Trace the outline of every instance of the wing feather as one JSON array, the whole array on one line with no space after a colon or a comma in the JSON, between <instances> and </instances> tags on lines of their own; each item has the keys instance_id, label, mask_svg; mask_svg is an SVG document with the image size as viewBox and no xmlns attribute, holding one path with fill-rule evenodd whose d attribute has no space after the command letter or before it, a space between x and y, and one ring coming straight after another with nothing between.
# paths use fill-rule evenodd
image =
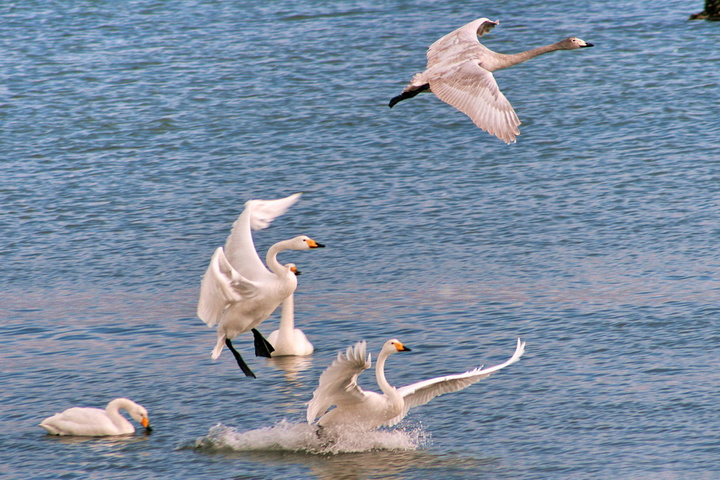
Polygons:
<instances>
[{"instance_id":1,"label":"wing feather","mask_svg":"<svg viewBox=\"0 0 720 480\"><path fill-rule=\"evenodd\" d=\"M481 367L464 373L439 377L415 383L404 387L398 388L398 392L404 399L404 408L402 413L398 416L387 422L386 425L392 426L402 420L411 408L425 404L437 396L447 393L455 392L463 389L518 361L524 352L525 343L518 339L516 350L512 357L504 363L485 369Z\"/></svg>"},{"instance_id":2,"label":"wing feather","mask_svg":"<svg viewBox=\"0 0 720 480\"><path fill-rule=\"evenodd\" d=\"M459 28L437 40L429 47L427 52L428 68L437 63L443 61L447 50L458 44L479 44L478 38L487 33L500 22L494 22L486 18L481 18L467 24Z\"/></svg>"},{"instance_id":3,"label":"wing feather","mask_svg":"<svg viewBox=\"0 0 720 480\"><path fill-rule=\"evenodd\" d=\"M467 115L480 128L508 143L515 141L515 136L520 133L518 127L521 123L508 100L501 92L491 72L483 68L474 61L469 60L456 66L443 75L430 80L430 89L439 98Z\"/></svg>"},{"instance_id":4,"label":"wing feather","mask_svg":"<svg viewBox=\"0 0 720 480\"><path fill-rule=\"evenodd\" d=\"M269 272L258 255L253 242L252 231L267 228L275 218L285 213L300 197L302 193L297 193L284 198L275 200L249 200L245 205L245 209L234 223L230 234L225 242L225 254L229 262L237 271L250 280L258 280Z\"/></svg>"},{"instance_id":5,"label":"wing feather","mask_svg":"<svg viewBox=\"0 0 720 480\"><path fill-rule=\"evenodd\" d=\"M253 297L258 291L256 284L246 279L235 270L226 258L222 247L218 247L211 258L210 263L202 279L197 311L198 317L211 327L219 323L227 306L234 302Z\"/></svg>"},{"instance_id":6,"label":"wing feather","mask_svg":"<svg viewBox=\"0 0 720 480\"><path fill-rule=\"evenodd\" d=\"M365 397L365 393L357 384L358 375L371 366L371 360L370 355L366 353L366 341L361 341L352 346L348 347L345 353L339 352L336 358L320 377L318 388L314 391L312 400L308 403L307 418L308 423L312 423L317 418L323 415L331 406L345 403L361 401Z\"/></svg>"}]
</instances>

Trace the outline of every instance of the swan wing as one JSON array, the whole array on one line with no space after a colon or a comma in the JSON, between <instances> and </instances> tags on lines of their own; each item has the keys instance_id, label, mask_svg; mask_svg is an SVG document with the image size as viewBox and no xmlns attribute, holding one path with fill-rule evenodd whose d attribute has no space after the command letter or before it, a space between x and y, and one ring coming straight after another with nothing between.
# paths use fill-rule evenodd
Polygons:
<instances>
[{"instance_id":1,"label":"swan wing","mask_svg":"<svg viewBox=\"0 0 720 480\"><path fill-rule=\"evenodd\" d=\"M267 228L275 218L285 213L300 198L301 194L297 193L284 198L275 200L250 200L245 204L245 208L233 225L231 232L226 241L225 248L225 255L232 266L245 277L251 280L257 280L269 273L256 251L251 231Z\"/></svg>"},{"instance_id":2,"label":"swan wing","mask_svg":"<svg viewBox=\"0 0 720 480\"><path fill-rule=\"evenodd\" d=\"M444 73L436 76L429 81L431 91L439 98L467 115L480 128L508 143L514 142L516 135L520 134L518 127L521 123L511 105L499 88L491 72L478 65L476 61L469 60L457 65L453 65Z\"/></svg>"},{"instance_id":3,"label":"swan wing","mask_svg":"<svg viewBox=\"0 0 720 480\"><path fill-rule=\"evenodd\" d=\"M405 417L410 409L417 406L424 405L437 396L447 393L455 392L463 389L518 361L524 352L525 343L518 339L516 350L512 357L504 363L485 369L481 367L464 373L439 377L419 382L406 386L397 389L398 393L404 398L404 405L403 412L398 416L388 421L386 425L393 425L397 423Z\"/></svg>"},{"instance_id":4,"label":"swan wing","mask_svg":"<svg viewBox=\"0 0 720 480\"><path fill-rule=\"evenodd\" d=\"M333 405L359 403L366 397L366 393L357 385L357 376L372 365L370 355L366 354L366 341L361 341L349 347L345 353L339 352L336 358L320 377L318 388L314 391L312 400L308 403L307 418L309 424L324 413Z\"/></svg>"},{"instance_id":5,"label":"swan wing","mask_svg":"<svg viewBox=\"0 0 720 480\"><path fill-rule=\"evenodd\" d=\"M245 278L234 269L227 259L221 246L215 250L208 267L202 279L197 311L198 317L210 327L218 324L227 306L232 303L255 296L258 291L257 285Z\"/></svg>"},{"instance_id":6,"label":"swan wing","mask_svg":"<svg viewBox=\"0 0 720 480\"><path fill-rule=\"evenodd\" d=\"M463 26L435 41L428 49L427 54L428 68L437 63L443 61L447 51L452 47L459 44L466 44L475 45L479 43L478 38L487 33L500 22L494 22L486 18L480 18Z\"/></svg>"}]
</instances>

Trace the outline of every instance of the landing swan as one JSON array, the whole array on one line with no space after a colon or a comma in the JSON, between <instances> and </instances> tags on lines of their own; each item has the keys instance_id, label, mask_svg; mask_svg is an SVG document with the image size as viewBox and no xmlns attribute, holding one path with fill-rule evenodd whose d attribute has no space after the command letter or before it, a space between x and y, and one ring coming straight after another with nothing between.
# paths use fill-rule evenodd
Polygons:
<instances>
[{"instance_id":1,"label":"landing swan","mask_svg":"<svg viewBox=\"0 0 720 480\"><path fill-rule=\"evenodd\" d=\"M279 329L272 332L268 337L269 342L275 349L271 352L272 357L285 356L303 356L312 354L314 350L313 344L309 341L303 331L294 327L294 294L290 294L281 304L281 317ZM301 275L295 264L285 264L297 275Z\"/></svg>"},{"instance_id":2,"label":"landing swan","mask_svg":"<svg viewBox=\"0 0 720 480\"><path fill-rule=\"evenodd\" d=\"M409 85L404 88L403 93L391 99L389 103L390 107L405 99L414 97L422 91L429 90L442 100L469 116L478 127L508 143L514 142L516 135L520 134L518 127L521 123L511 105L499 88L491 72L513 66L542 54L558 50L570 50L594 46L574 36L556 43L515 54L503 54L494 52L478 42L478 38L490 31L500 21L491 21L486 18L479 18L446 35L432 44L427 51L427 66L424 72L416 74Z\"/></svg>"},{"instance_id":3,"label":"landing swan","mask_svg":"<svg viewBox=\"0 0 720 480\"><path fill-rule=\"evenodd\" d=\"M376 378L383 394L363 390L357 384L357 376L371 366L370 355L366 355L366 342L362 341L348 348L345 354L340 353L330 366L320 376L319 385L315 391L307 409L307 422L311 423L320 416L317 424L321 427L339 427L366 430L372 430L384 425L389 426L395 425L405 417L411 408L428 403L432 398L445 393L459 391L501 369L518 361L524 352L525 343L518 339L516 350L512 357L504 363L485 369L481 367L464 373L434 378L398 388L392 387L385 378L384 367L387 357L393 353L411 350L396 339L391 339L385 343L377 359L376 368ZM337 407L325 413L333 404Z\"/></svg>"},{"instance_id":4,"label":"landing swan","mask_svg":"<svg viewBox=\"0 0 720 480\"><path fill-rule=\"evenodd\" d=\"M120 409L126 410L130 416L146 428L146 433L151 431L147 410L140 405L126 398L117 398L108 403L105 409L78 407L71 408L47 418L38 425L51 434L58 435L91 436L104 436L130 434L134 433L135 429L131 423L119 413Z\"/></svg>"},{"instance_id":5,"label":"landing swan","mask_svg":"<svg viewBox=\"0 0 720 480\"><path fill-rule=\"evenodd\" d=\"M325 246L304 235L276 243L267 251L266 262L269 270L264 266L255 249L251 231L266 228L278 216L282 214L299 199L300 193L279 200L251 200L246 203L244 210L236 221L224 247L220 247L214 252L207 270L202 279L197 311L197 316L210 327L217 326L217 343L211 354L212 359L217 359L225 344L230 349L238 364L246 376L256 378L230 340L243 333L253 331L256 355L270 357L273 348L255 327L268 318L281 302L295 291L297 284L297 279L291 268L278 262L277 254L285 250L308 250Z\"/></svg>"}]
</instances>

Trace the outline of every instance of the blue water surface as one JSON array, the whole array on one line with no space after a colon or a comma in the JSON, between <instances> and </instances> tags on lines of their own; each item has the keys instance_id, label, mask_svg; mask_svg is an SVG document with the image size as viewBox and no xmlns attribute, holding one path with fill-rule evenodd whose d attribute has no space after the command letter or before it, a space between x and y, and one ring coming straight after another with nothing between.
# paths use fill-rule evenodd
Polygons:
<instances>
[{"instance_id":1,"label":"blue water surface","mask_svg":"<svg viewBox=\"0 0 720 480\"><path fill-rule=\"evenodd\" d=\"M0 307L0 476L11 478L175 478L720 479L717 402L720 335L720 156L720 23L686 20L702 8L702 1L521 2L345 1L27 1L0 5ZM249 335L235 340L259 378L245 379L226 350L216 363L209 359L216 335L195 316L200 277L248 199L282 197L304 191L301 201L254 238L260 253L279 240L304 233L327 245L322 251L282 253L280 261L297 263L303 273L296 296L296 321L317 348L313 357L285 362L252 357ZM363 452L320 454L288 447L322 371L340 350L364 338L374 353L387 338L398 337L414 351L388 360L387 377L395 386L501 362L511 355L518 336L528 342L522 361L468 389L432 400ZM574 35L595 44L595 48L549 54L494 75L522 122L517 143L508 145L475 127L467 117L427 93L388 109L387 104L425 64L425 49L439 37L482 15L501 22L482 42L498 52L517 52ZM44 418L71 406L102 406L117 395L132 398L149 409L154 434L110 439L67 439L48 436L36 425ZM394 443L399 432L415 432L411 448ZM371 371L360 377L362 387L377 390ZM265 334L277 328L277 313L260 328Z\"/></svg>"}]
</instances>

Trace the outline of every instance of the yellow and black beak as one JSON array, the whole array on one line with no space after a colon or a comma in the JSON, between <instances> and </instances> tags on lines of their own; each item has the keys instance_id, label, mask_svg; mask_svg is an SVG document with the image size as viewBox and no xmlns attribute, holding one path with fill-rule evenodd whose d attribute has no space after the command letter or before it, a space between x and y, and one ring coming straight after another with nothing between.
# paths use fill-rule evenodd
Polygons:
<instances>
[{"instance_id":1,"label":"yellow and black beak","mask_svg":"<svg viewBox=\"0 0 720 480\"><path fill-rule=\"evenodd\" d=\"M295 274L297 276L301 275L301 271L295 266L294 266L290 268L291 272Z\"/></svg>"},{"instance_id":2,"label":"yellow and black beak","mask_svg":"<svg viewBox=\"0 0 720 480\"><path fill-rule=\"evenodd\" d=\"M141 425L145 428L145 434L150 434L152 431L153 430L149 423L149 419L147 417L143 417L141 421Z\"/></svg>"},{"instance_id":3,"label":"yellow and black beak","mask_svg":"<svg viewBox=\"0 0 720 480\"><path fill-rule=\"evenodd\" d=\"M310 249L317 248L323 248L326 246L323 244L319 243L312 239L308 239L307 242L308 245Z\"/></svg>"},{"instance_id":4,"label":"yellow and black beak","mask_svg":"<svg viewBox=\"0 0 720 480\"><path fill-rule=\"evenodd\" d=\"M405 351L412 351L411 349L400 342L396 342L395 345L396 348L398 352Z\"/></svg>"}]
</instances>

